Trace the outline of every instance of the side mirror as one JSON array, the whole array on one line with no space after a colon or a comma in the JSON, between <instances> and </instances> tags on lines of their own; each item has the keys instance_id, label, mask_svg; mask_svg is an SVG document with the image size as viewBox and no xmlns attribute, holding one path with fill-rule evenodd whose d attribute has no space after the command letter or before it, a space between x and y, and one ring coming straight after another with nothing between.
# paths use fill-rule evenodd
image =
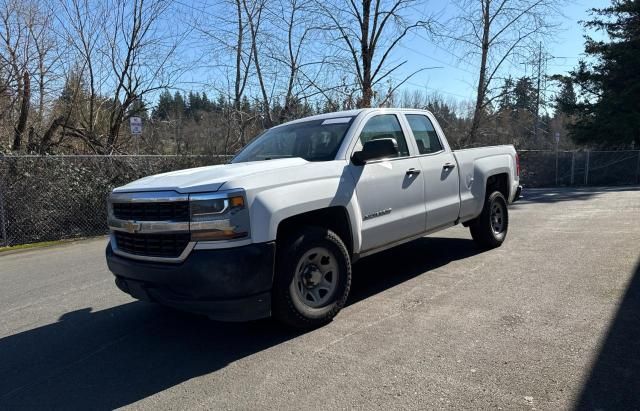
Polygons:
<instances>
[{"instance_id":1,"label":"side mirror","mask_svg":"<svg viewBox=\"0 0 640 411\"><path fill-rule=\"evenodd\" d=\"M396 140L393 138L382 138L380 139L370 140L365 143L361 151L354 152L352 156L352 161L355 165L360 166L364 165L367 161L398 156L398 146Z\"/></svg>"}]
</instances>

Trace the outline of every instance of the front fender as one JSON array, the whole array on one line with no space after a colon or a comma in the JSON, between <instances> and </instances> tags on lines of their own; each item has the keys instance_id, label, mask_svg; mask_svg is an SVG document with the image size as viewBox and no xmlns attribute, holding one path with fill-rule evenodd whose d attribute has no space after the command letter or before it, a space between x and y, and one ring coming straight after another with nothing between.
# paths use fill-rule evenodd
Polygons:
<instances>
[{"instance_id":1,"label":"front fender","mask_svg":"<svg viewBox=\"0 0 640 411\"><path fill-rule=\"evenodd\" d=\"M355 205L354 184L350 178L342 176L337 178L315 180L265 189L255 194L250 207L251 229L252 242L268 242L276 239L279 224L285 219L308 212L336 206L344 207L347 211L351 225L352 236L354 243L354 248L358 247L361 241L358 222L361 221L358 209Z\"/></svg>"}]
</instances>

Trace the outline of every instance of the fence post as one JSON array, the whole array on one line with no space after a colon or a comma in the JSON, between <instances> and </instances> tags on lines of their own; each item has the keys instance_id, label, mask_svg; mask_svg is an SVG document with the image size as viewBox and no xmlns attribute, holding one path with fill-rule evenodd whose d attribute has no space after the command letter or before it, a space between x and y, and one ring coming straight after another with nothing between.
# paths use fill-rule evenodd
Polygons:
<instances>
[{"instance_id":1,"label":"fence post","mask_svg":"<svg viewBox=\"0 0 640 411\"><path fill-rule=\"evenodd\" d=\"M584 184L587 185L588 185L589 166L590 160L590 151L588 150L586 151L585 170L585 175Z\"/></svg>"},{"instance_id":2,"label":"fence post","mask_svg":"<svg viewBox=\"0 0 640 411\"><path fill-rule=\"evenodd\" d=\"M575 161L575 151L572 151L571 166L570 185L573 186L574 184L574 179Z\"/></svg>"},{"instance_id":3,"label":"fence post","mask_svg":"<svg viewBox=\"0 0 640 411\"><path fill-rule=\"evenodd\" d=\"M5 211L4 207L3 188L2 184L0 184L0 246L8 246L7 230L6 225ZM0 183L2 182L0 179Z\"/></svg>"},{"instance_id":4,"label":"fence post","mask_svg":"<svg viewBox=\"0 0 640 411\"><path fill-rule=\"evenodd\" d=\"M555 186L558 186L558 169L559 165L558 150L557 145L556 143L555 160Z\"/></svg>"},{"instance_id":5,"label":"fence post","mask_svg":"<svg viewBox=\"0 0 640 411\"><path fill-rule=\"evenodd\" d=\"M640 149L638 152L638 158L636 170L636 183L640 183Z\"/></svg>"}]
</instances>

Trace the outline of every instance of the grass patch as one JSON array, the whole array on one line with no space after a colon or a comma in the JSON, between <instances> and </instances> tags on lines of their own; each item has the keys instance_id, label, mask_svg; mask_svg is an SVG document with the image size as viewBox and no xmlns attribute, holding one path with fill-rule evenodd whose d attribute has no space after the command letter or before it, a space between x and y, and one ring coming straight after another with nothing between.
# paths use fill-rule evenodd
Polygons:
<instances>
[{"instance_id":1,"label":"grass patch","mask_svg":"<svg viewBox=\"0 0 640 411\"><path fill-rule=\"evenodd\" d=\"M8 251L20 250L27 249L45 247L65 243L71 240L57 240L55 241L49 241L33 243L17 245L14 246L0 247L0 253Z\"/></svg>"},{"instance_id":2,"label":"grass patch","mask_svg":"<svg viewBox=\"0 0 640 411\"><path fill-rule=\"evenodd\" d=\"M33 243L23 244L12 246L0 247L0 254L3 252L13 251L24 250L35 248L40 248L76 242L86 240L98 239L103 238L107 239L107 236L93 236L91 237L80 237L72 238L50 241L46 241Z\"/></svg>"}]
</instances>

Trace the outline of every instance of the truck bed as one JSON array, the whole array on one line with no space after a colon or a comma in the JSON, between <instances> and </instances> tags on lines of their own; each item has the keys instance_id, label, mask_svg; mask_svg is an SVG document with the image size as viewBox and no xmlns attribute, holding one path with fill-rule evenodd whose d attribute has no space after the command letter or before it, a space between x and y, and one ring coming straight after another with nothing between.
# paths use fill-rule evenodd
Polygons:
<instances>
[{"instance_id":1,"label":"truck bed","mask_svg":"<svg viewBox=\"0 0 640 411\"><path fill-rule=\"evenodd\" d=\"M483 206L485 193L484 188L486 184L485 176L500 173L505 173L511 177L507 180L513 182L513 170L516 170L516 151L513 145L501 145L457 150L452 151L458 164L460 183L460 222L473 218L479 214ZM512 202L517 186L517 181L514 186L510 187L510 193L508 201Z\"/></svg>"}]
</instances>

